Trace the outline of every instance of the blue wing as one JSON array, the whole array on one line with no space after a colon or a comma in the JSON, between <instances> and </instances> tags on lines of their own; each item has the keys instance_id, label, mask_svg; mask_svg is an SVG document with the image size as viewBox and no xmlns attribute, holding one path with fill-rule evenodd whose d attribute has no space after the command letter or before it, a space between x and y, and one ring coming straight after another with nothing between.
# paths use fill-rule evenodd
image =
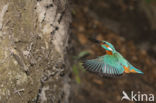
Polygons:
<instances>
[{"instance_id":1,"label":"blue wing","mask_svg":"<svg viewBox=\"0 0 156 103\"><path fill-rule=\"evenodd\" d=\"M124 70L122 67L123 66L119 66L120 64L121 63L116 63L116 66L113 66L106 62L105 62L102 60L98 58L96 59L88 60L84 62L83 63L84 68L89 71L94 72L101 74L105 76L111 77L114 76L119 76L123 74Z\"/></svg>"}]
</instances>

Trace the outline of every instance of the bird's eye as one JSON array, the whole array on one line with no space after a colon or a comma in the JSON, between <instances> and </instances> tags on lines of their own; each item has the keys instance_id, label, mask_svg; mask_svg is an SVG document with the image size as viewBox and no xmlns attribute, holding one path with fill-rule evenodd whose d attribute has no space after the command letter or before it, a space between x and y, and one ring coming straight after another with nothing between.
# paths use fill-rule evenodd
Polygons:
<instances>
[{"instance_id":1,"label":"bird's eye","mask_svg":"<svg viewBox=\"0 0 156 103\"><path fill-rule=\"evenodd\" d=\"M102 42L102 44L107 44L104 42Z\"/></svg>"}]
</instances>

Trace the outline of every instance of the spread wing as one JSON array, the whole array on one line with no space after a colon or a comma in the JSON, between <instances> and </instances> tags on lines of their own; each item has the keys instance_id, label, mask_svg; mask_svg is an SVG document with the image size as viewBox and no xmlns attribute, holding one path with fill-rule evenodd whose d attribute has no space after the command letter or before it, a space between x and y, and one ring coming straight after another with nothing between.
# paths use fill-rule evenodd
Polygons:
<instances>
[{"instance_id":1,"label":"spread wing","mask_svg":"<svg viewBox=\"0 0 156 103\"><path fill-rule=\"evenodd\" d=\"M103 75L106 76L110 77L115 76L119 76L123 74L124 70L121 64L117 62L115 62L112 64L108 63L108 62L98 58L96 59L88 60L83 62L83 65L85 69L89 71L98 73Z\"/></svg>"}]
</instances>

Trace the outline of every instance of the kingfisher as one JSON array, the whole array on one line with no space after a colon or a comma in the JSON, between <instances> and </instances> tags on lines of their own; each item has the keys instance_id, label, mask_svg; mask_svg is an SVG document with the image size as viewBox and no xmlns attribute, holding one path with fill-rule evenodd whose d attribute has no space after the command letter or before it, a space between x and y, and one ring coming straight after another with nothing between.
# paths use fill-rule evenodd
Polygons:
<instances>
[{"instance_id":1,"label":"kingfisher","mask_svg":"<svg viewBox=\"0 0 156 103\"><path fill-rule=\"evenodd\" d=\"M136 68L131 64L116 50L112 44L106 41L94 40L97 43L101 45L101 47L105 49L106 53L104 56L101 56L95 59L87 60L83 62L83 65L86 70L100 74L104 75L102 76L110 77L121 76L122 74L133 73L137 73L142 74L144 73L140 70Z\"/></svg>"}]
</instances>

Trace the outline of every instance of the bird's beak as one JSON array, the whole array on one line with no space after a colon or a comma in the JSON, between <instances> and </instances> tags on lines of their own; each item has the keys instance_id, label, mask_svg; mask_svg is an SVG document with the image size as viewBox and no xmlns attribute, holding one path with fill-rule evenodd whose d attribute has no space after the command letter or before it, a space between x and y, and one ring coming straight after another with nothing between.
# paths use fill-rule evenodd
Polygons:
<instances>
[{"instance_id":1,"label":"bird's beak","mask_svg":"<svg viewBox=\"0 0 156 103\"><path fill-rule=\"evenodd\" d=\"M102 44L102 41L98 40L94 41L99 44Z\"/></svg>"},{"instance_id":2,"label":"bird's beak","mask_svg":"<svg viewBox=\"0 0 156 103\"><path fill-rule=\"evenodd\" d=\"M95 43L101 44L102 42L102 41L94 39L95 38L89 38L89 40Z\"/></svg>"}]
</instances>

